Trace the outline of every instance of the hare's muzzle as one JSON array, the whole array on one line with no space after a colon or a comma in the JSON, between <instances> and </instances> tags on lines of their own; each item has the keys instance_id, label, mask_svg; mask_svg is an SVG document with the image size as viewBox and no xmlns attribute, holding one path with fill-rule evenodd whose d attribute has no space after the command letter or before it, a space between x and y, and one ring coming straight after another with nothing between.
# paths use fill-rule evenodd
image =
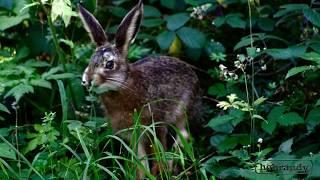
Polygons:
<instances>
[{"instance_id":1,"label":"hare's muzzle","mask_svg":"<svg viewBox=\"0 0 320 180\"><path fill-rule=\"evenodd\" d=\"M82 85L88 87L90 85L91 81L91 79L89 77L89 71L88 67L87 67L84 72L82 76Z\"/></svg>"}]
</instances>

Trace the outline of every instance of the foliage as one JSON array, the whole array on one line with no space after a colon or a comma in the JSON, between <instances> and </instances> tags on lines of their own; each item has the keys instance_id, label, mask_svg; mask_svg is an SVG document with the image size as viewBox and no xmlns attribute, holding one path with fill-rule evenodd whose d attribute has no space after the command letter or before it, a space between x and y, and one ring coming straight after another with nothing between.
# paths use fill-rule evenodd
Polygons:
<instances>
[{"instance_id":1,"label":"foliage","mask_svg":"<svg viewBox=\"0 0 320 180\"><path fill-rule=\"evenodd\" d=\"M127 142L114 135L98 106L99 101L93 92L88 92L81 85L81 75L90 58L94 48L80 22L77 13L77 0L1 0L0 5L0 102L0 179L41 179L58 178L77 179L81 178L102 179L106 177L116 179L128 178L133 179L137 168L143 169L149 179L155 179L141 163L136 154L138 139L144 134L148 135L157 151L155 158L161 161L173 160L180 171L176 174L167 167L157 178L170 179L173 175L177 179L207 179L224 178L267 179L318 178L320 144L318 135L320 120L319 72L320 66L320 38L319 34L320 20L319 3L315 1L301 1L297 0L264 2L257 0L176 0L144 0L144 17L141 29L136 41L129 49L128 58L133 62L148 55L157 55L161 54L175 56L195 66L204 90L203 100L207 106L200 132L192 129L194 124L190 124L191 132L195 131L190 142L183 140L183 147L173 148L166 152L155 136L154 127L160 124L145 126L139 124L139 113L135 112L133 119L135 124L131 130L133 134L131 141ZM118 24L128 11L136 2L127 0L98 1L94 0L82 0L83 5L96 15L107 31L109 37L113 37ZM270 164L283 159L312 162L313 168L306 174L260 173L254 169L258 163ZM172 127L176 134L181 135L179 131Z\"/></svg>"}]
</instances>

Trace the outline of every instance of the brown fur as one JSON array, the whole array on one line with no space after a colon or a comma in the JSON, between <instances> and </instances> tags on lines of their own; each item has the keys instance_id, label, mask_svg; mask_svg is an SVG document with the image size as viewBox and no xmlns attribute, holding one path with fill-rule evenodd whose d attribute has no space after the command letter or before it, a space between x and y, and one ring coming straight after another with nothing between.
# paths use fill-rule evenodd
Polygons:
<instances>
[{"instance_id":1,"label":"brown fur","mask_svg":"<svg viewBox=\"0 0 320 180\"><path fill-rule=\"evenodd\" d=\"M141 1L131 10L119 26L114 46L108 42L102 43L97 49L83 75L83 81L84 85L88 85L92 83L97 86L108 87L111 91L101 94L101 101L106 112L106 116L110 119L112 128L116 132L133 126L133 114L135 110L141 113L141 124L145 125L149 125L153 122L163 122L156 130L157 135L165 150L167 149L168 124L176 125L186 139L188 136L185 125L188 116L193 116L199 101L199 85L197 77L191 66L175 58L165 56L144 58L134 63L129 63L126 59L127 52L129 45L134 38L140 25L143 11L143 5ZM82 8L80 14L85 25L89 33L102 33L94 28L101 27L96 19L87 11ZM150 147L150 141L144 139L139 143L138 150L138 155L141 157L151 152ZM153 161L152 173L157 174L161 165ZM143 178L143 173L139 170L137 178ZM102 37L105 35L91 35L91 37ZM96 44L101 44L101 42L96 42ZM180 142L179 137L176 141Z\"/></svg>"}]
</instances>

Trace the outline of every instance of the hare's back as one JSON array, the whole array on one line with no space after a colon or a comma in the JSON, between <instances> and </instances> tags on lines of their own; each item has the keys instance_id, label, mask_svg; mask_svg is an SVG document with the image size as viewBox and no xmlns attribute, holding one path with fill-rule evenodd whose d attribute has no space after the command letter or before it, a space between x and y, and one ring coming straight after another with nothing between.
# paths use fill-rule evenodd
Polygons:
<instances>
[{"instance_id":1,"label":"hare's back","mask_svg":"<svg viewBox=\"0 0 320 180\"><path fill-rule=\"evenodd\" d=\"M174 85L182 85L186 88L191 87L198 83L198 79L195 73L192 68L192 66L176 58L165 56L160 56L158 57L147 57L136 62L131 65L133 69L141 72L145 79L149 81L148 83L155 82L151 84L156 84L161 85L159 84Z\"/></svg>"},{"instance_id":2,"label":"hare's back","mask_svg":"<svg viewBox=\"0 0 320 180\"><path fill-rule=\"evenodd\" d=\"M148 94L155 97L170 98L178 99L182 96L189 96L197 92L198 84L198 79L196 74L190 65L178 59L170 57L164 56L158 57L148 57L140 60L132 64L132 70L138 72L140 79L138 83L148 90Z\"/></svg>"}]
</instances>

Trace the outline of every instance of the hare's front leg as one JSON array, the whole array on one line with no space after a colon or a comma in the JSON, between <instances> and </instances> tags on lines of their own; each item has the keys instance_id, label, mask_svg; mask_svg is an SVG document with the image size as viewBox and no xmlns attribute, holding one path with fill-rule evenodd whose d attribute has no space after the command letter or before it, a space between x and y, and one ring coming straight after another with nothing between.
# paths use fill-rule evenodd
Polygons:
<instances>
[{"instance_id":1,"label":"hare's front leg","mask_svg":"<svg viewBox=\"0 0 320 180\"><path fill-rule=\"evenodd\" d=\"M142 164L146 170L147 168L148 170L148 163L146 150L145 143L140 141L138 144L138 156L139 160L141 160ZM136 178L137 180L144 179L145 175L142 169L140 168L139 167L137 171Z\"/></svg>"}]
</instances>

